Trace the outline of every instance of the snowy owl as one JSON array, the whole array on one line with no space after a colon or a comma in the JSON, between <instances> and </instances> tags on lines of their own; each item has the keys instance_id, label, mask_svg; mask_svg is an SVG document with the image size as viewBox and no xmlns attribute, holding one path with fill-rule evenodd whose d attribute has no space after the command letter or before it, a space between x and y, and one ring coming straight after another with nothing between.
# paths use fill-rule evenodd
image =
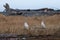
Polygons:
<instances>
[{"instance_id":1,"label":"snowy owl","mask_svg":"<svg viewBox=\"0 0 60 40\"><path fill-rule=\"evenodd\" d=\"M29 26L27 22L24 23L24 28L27 29L29 29Z\"/></svg>"},{"instance_id":2,"label":"snowy owl","mask_svg":"<svg viewBox=\"0 0 60 40\"><path fill-rule=\"evenodd\" d=\"M44 21L41 22L41 27L44 28L46 28Z\"/></svg>"}]
</instances>

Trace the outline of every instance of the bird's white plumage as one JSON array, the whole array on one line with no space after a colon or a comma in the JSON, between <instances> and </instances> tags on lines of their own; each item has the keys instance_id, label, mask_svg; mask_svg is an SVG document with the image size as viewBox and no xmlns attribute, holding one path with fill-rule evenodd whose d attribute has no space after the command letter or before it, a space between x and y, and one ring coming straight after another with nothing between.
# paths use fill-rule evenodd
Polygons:
<instances>
[{"instance_id":1,"label":"bird's white plumage","mask_svg":"<svg viewBox=\"0 0 60 40\"><path fill-rule=\"evenodd\" d=\"M24 38L23 36L22 40L26 40L25 36Z\"/></svg>"},{"instance_id":2,"label":"bird's white plumage","mask_svg":"<svg viewBox=\"0 0 60 40\"><path fill-rule=\"evenodd\" d=\"M44 21L41 22L41 27L44 28L46 28Z\"/></svg>"},{"instance_id":3,"label":"bird's white plumage","mask_svg":"<svg viewBox=\"0 0 60 40\"><path fill-rule=\"evenodd\" d=\"M29 29L29 26L27 22L24 23L24 28L27 29Z\"/></svg>"}]
</instances>

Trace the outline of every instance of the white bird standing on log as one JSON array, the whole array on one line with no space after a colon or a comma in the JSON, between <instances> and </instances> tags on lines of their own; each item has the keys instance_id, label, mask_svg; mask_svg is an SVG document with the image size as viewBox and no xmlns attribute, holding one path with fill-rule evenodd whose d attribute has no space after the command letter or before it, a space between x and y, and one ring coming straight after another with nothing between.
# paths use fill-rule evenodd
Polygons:
<instances>
[{"instance_id":1,"label":"white bird standing on log","mask_svg":"<svg viewBox=\"0 0 60 40\"><path fill-rule=\"evenodd\" d=\"M45 29L46 27L44 21L41 22L41 27Z\"/></svg>"},{"instance_id":2,"label":"white bird standing on log","mask_svg":"<svg viewBox=\"0 0 60 40\"><path fill-rule=\"evenodd\" d=\"M28 30L29 28L29 26L27 22L24 23L24 28Z\"/></svg>"}]
</instances>

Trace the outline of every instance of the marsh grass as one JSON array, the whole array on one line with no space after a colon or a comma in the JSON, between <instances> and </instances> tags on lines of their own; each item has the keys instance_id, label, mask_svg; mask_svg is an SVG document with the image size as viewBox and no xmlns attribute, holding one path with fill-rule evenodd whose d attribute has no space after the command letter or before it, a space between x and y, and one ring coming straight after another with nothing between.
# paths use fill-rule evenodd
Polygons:
<instances>
[{"instance_id":1,"label":"marsh grass","mask_svg":"<svg viewBox=\"0 0 60 40\"><path fill-rule=\"evenodd\" d=\"M45 35L52 34L50 35L57 34L57 32L60 32L60 31L57 30L60 30L60 15L48 16L49 17L45 16L34 17L30 17L18 16L5 16L1 14L0 15L0 35L1 33L5 33L9 34L9 33L13 34L17 34L21 35L22 34L27 34L31 35L29 34L34 35ZM28 31L24 29L24 25L23 27L25 20L28 22L30 29ZM40 28L41 24L41 22L44 18L44 21L46 25L46 29L42 29Z\"/></svg>"}]
</instances>

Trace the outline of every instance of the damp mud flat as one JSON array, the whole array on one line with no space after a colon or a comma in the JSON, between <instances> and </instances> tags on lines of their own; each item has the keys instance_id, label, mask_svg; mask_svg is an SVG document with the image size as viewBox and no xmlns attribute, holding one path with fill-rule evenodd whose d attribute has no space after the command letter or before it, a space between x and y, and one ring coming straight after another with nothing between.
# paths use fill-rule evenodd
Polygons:
<instances>
[{"instance_id":1,"label":"damp mud flat","mask_svg":"<svg viewBox=\"0 0 60 40\"><path fill-rule=\"evenodd\" d=\"M44 35L36 36L30 36L24 35L26 36L22 35L18 36L20 35L16 35L12 34L14 35L10 34L9 35L7 34L0 34L1 36L0 35L0 40L60 40L60 37L56 36L46 35L42 36ZM4 36L3 37L3 35L4 35Z\"/></svg>"},{"instance_id":2,"label":"damp mud flat","mask_svg":"<svg viewBox=\"0 0 60 40\"><path fill-rule=\"evenodd\" d=\"M0 34L12 34L25 35L34 35L38 36L39 35L60 35L60 15L46 16L35 16L31 17L19 16L7 16L0 14ZM31 29L26 30L24 27L24 22L27 22L29 24L29 28ZM46 26L46 28L44 29L41 28L41 21L43 20Z\"/></svg>"}]
</instances>

